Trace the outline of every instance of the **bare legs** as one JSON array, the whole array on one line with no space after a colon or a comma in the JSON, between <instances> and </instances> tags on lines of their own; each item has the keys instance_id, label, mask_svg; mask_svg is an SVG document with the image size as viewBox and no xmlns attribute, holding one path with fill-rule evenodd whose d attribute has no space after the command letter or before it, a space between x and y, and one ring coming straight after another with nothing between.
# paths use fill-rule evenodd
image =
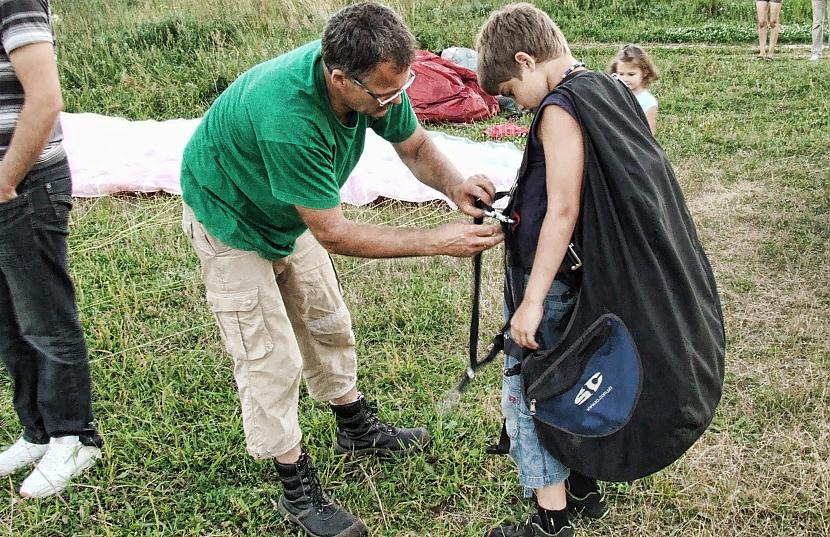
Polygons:
<instances>
[{"instance_id":1,"label":"bare legs","mask_svg":"<svg viewBox=\"0 0 830 537\"><path fill-rule=\"evenodd\" d=\"M767 17L769 2L765 0L756 2L756 9L758 25L759 50L758 57L761 58L766 58L767 26L768 28L768 17Z\"/></svg>"},{"instance_id":2,"label":"bare legs","mask_svg":"<svg viewBox=\"0 0 830 537\"><path fill-rule=\"evenodd\" d=\"M561 510L566 508L566 495L565 482L563 481L556 484L538 489L535 489L538 505L547 510Z\"/></svg>"},{"instance_id":3,"label":"bare legs","mask_svg":"<svg viewBox=\"0 0 830 537\"><path fill-rule=\"evenodd\" d=\"M779 19L782 3L780 2L771 2L766 0L756 1L756 9L758 26L759 53L758 58L773 58L779 34ZM769 45L767 48L767 38L769 28Z\"/></svg>"},{"instance_id":4,"label":"bare legs","mask_svg":"<svg viewBox=\"0 0 830 537\"><path fill-rule=\"evenodd\" d=\"M779 32L779 19L782 3L780 2L770 2L769 5L770 14L769 21L770 32L769 45L767 55L769 58L773 58L775 49L777 43Z\"/></svg>"}]
</instances>

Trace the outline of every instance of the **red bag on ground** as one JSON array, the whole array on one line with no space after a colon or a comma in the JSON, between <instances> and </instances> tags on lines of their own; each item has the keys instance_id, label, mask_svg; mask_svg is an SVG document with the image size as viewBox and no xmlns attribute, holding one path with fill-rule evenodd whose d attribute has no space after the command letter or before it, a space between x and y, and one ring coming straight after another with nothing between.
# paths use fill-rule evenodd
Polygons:
<instances>
[{"instance_id":1,"label":"red bag on ground","mask_svg":"<svg viewBox=\"0 0 830 537\"><path fill-rule=\"evenodd\" d=\"M465 123L486 119L497 113L499 108L497 99L485 93L478 84L475 72L427 51L419 51L411 68L416 75L415 81L407 91L415 113L422 122L442 122Z\"/></svg>"}]
</instances>

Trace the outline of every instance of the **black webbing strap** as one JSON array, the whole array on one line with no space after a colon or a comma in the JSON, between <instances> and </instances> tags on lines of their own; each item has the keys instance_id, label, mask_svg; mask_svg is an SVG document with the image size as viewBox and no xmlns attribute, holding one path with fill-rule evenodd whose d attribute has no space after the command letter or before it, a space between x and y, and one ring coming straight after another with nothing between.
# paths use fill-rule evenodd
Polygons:
<instances>
[{"instance_id":1,"label":"black webbing strap","mask_svg":"<svg viewBox=\"0 0 830 537\"><path fill-rule=\"evenodd\" d=\"M492 341L491 347L484 359L478 360L479 325L480 307L481 273L482 252L474 256L472 260L473 266L473 284L469 344L469 365L464 375L456 388L457 392L463 392L467 387L474 377L477 370L493 361L504 348L504 333L510 323L506 323ZM474 224L483 224L483 217L474 218ZM505 196L507 192L498 192L495 198L497 200ZM485 208L480 200L476 203L479 208Z\"/></svg>"}]
</instances>

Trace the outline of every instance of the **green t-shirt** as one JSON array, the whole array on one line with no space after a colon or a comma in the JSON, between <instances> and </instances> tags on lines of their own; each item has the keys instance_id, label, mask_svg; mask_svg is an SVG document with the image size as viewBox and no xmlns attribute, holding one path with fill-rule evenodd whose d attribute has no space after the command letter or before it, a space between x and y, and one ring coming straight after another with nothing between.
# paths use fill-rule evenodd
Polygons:
<instances>
[{"instance_id":1,"label":"green t-shirt","mask_svg":"<svg viewBox=\"0 0 830 537\"><path fill-rule=\"evenodd\" d=\"M347 126L340 122L332 109L325 85L320 42L315 41L254 67L242 75L221 94L207 112L184 151L181 178L183 199L193 210L198 221L214 236L234 248L258 252L264 258L273 260L288 256L293 250L296 238L307 229L294 206L323 209L337 206L340 202L339 191L358 162L364 148L366 128L371 128L380 136L393 143L406 141L417 128L417 120L405 92L401 105L392 105L385 116L378 118L356 113L351 114L353 125Z\"/></svg>"}]
</instances>

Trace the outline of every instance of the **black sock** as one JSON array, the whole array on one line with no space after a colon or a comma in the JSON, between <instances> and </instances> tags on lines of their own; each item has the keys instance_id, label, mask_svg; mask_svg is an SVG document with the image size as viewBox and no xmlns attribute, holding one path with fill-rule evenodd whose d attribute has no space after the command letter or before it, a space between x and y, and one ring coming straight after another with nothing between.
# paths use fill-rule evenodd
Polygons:
<instances>
[{"instance_id":1,"label":"black sock","mask_svg":"<svg viewBox=\"0 0 830 537\"><path fill-rule=\"evenodd\" d=\"M560 510L548 510L538 505L538 514L544 531L551 534L555 534L562 528L569 525L569 522L567 508Z\"/></svg>"},{"instance_id":2,"label":"black sock","mask_svg":"<svg viewBox=\"0 0 830 537\"><path fill-rule=\"evenodd\" d=\"M332 411L341 419L349 419L355 416L361 409L361 401L364 397L360 393L358 399L353 402L342 405L337 405L331 404Z\"/></svg>"},{"instance_id":3,"label":"black sock","mask_svg":"<svg viewBox=\"0 0 830 537\"><path fill-rule=\"evenodd\" d=\"M568 490L570 491L572 495L578 498L583 498L591 492L596 492L599 490L597 482L595 479L587 477L578 473L571 471L567 481Z\"/></svg>"}]
</instances>

